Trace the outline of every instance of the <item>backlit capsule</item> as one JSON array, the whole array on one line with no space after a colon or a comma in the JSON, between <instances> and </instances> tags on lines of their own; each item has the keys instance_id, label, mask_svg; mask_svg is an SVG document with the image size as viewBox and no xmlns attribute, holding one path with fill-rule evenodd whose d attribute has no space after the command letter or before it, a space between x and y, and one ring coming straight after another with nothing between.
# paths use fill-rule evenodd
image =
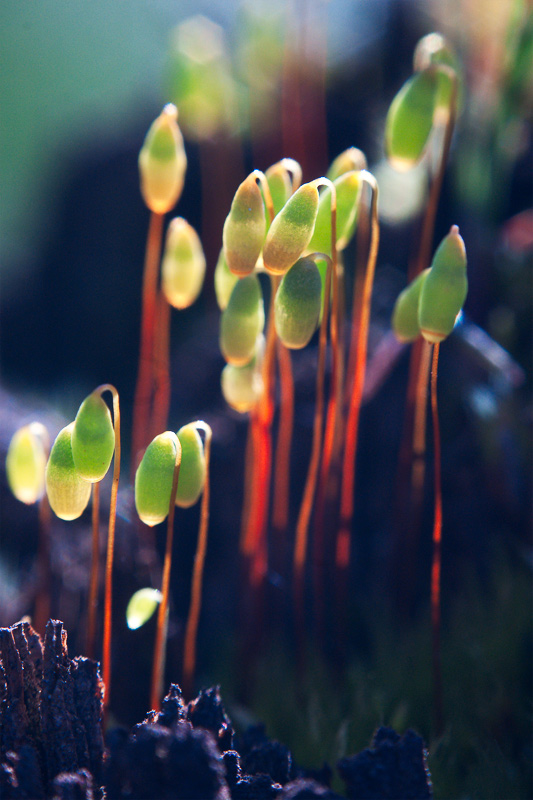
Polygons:
<instances>
[{"instance_id":1,"label":"backlit capsule","mask_svg":"<svg viewBox=\"0 0 533 800\"><path fill-rule=\"evenodd\" d=\"M423 282L429 272L429 268L418 275L399 295L394 306L392 318L392 328L397 339L401 342L405 343L414 341L420 334L420 330L418 322L418 310L420 294Z\"/></svg>"},{"instance_id":2,"label":"backlit capsule","mask_svg":"<svg viewBox=\"0 0 533 800\"><path fill-rule=\"evenodd\" d=\"M320 314L321 304L322 281L317 267L313 260L303 257L296 262L282 278L274 303L274 313L276 330L280 339L287 348L298 349L305 347L311 338L317 327Z\"/></svg>"},{"instance_id":3,"label":"backlit capsule","mask_svg":"<svg viewBox=\"0 0 533 800\"><path fill-rule=\"evenodd\" d=\"M261 192L257 184L255 175L251 173L239 186L233 199L230 211L225 221L223 231L223 246L225 258L230 271L239 276L246 276L253 272L264 242L266 227L265 211Z\"/></svg>"},{"instance_id":4,"label":"backlit capsule","mask_svg":"<svg viewBox=\"0 0 533 800\"><path fill-rule=\"evenodd\" d=\"M79 409L75 419L72 431L72 453L75 466L77 471L81 477L90 482L96 482L102 480L109 468L115 447L115 435L110 412L106 404L98 392L94 392L84 400Z\"/></svg>"},{"instance_id":5,"label":"backlit capsule","mask_svg":"<svg viewBox=\"0 0 533 800\"><path fill-rule=\"evenodd\" d=\"M252 274L238 281L233 290L227 306L221 316L220 331L220 347L226 361L236 366L242 366L250 361L254 355L257 336L262 332L264 325L264 307L260 283L256 275Z\"/></svg>"},{"instance_id":6,"label":"backlit capsule","mask_svg":"<svg viewBox=\"0 0 533 800\"><path fill-rule=\"evenodd\" d=\"M6 474L9 486L15 497L20 501L27 504L33 504L43 496L45 489L46 452L43 440L43 434L47 436L45 428L39 423L32 423L21 428L14 434L10 442L6 458Z\"/></svg>"},{"instance_id":7,"label":"backlit capsule","mask_svg":"<svg viewBox=\"0 0 533 800\"><path fill-rule=\"evenodd\" d=\"M135 478L135 503L138 515L145 524L153 526L163 521L168 516L177 451L180 445L175 433L168 431L155 437L148 446L138 467Z\"/></svg>"},{"instance_id":8,"label":"backlit capsule","mask_svg":"<svg viewBox=\"0 0 533 800\"><path fill-rule=\"evenodd\" d=\"M176 505L183 508L188 508L196 503L202 492L205 484L206 470L205 456L202 440L194 423L189 423L178 430L177 435L181 445L181 463L176 498Z\"/></svg>"},{"instance_id":9,"label":"backlit capsule","mask_svg":"<svg viewBox=\"0 0 533 800\"><path fill-rule=\"evenodd\" d=\"M201 290L205 274L206 262L201 242L194 228L184 218L178 217L172 220L168 228L162 265L162 288L168 302L177 309L183 309L189 307L197 298Z\"/></svg>"},{"instance_id":10,"label":"backlit capsule","mask_svg":"<svg viewBox=\"0 0 533 800\"><path fill-rule=\"evenodd\" d=\"M282 275L294 264L306 249L312 237L318 211L319 197L316 182L304 184L293 194L273 221L266 238L263 250L263 259L265 270L273 274Z\"/></svg>"},{"instance_id":11,"label":"backlit capsule","mask_svg":"<svg viewBox=\"0 0 533 800\"><path fill-rule=\"evenodd\" d=\"M82 514L88 503L91 491L91 483L81 477L75 466L72 451L71 439L74 423L71 423L59 432L52 447L45 472L46 491L51 508L58 517L64 520L74 520Z\"/></svg>"},{"instance_id":12,"label":"backlit capsule","mask_svg":"<svg viewBox=\"0 0 533 800\"><path fill-rule=\"evenodd\" d=\"M399 170L408 170L418 162L424 153L433 124L439 86L439 79L436 67L431 66L426 69L413 75L403 86L393 100L388 111L385 128L385 143L387 156L393 166Z\"/></svg>"},{"instance_id":13,"label":"backlit capsule","mask_svg":"<svg viewBox=\"0 0 533 800\"><path fill-rule=\"evenodd\" d=\"M336 232L337 249L341 250L345 248L353 236L357 222L362 183L359 171L352 170L341 175L334 181L337 207ZM319 205L313 236L308 246L308 250L320 252L332 256L331 239L331 190L327 185L320 194Z\"/></svg>"},{"instance_id":14,"label":"backlit capsule","mask_svg":"<svg viewBox=\"0 0 533 800\"><path fill-rule=\"evenodd\" d=\"M177 123L177 110L175 105L168 103L150 127L139 155L139 163L141 191L146 204L151 211L161 214L166 213L174 208L182 192L187 162L182 135Z\"/></svg>"}]
</instances>

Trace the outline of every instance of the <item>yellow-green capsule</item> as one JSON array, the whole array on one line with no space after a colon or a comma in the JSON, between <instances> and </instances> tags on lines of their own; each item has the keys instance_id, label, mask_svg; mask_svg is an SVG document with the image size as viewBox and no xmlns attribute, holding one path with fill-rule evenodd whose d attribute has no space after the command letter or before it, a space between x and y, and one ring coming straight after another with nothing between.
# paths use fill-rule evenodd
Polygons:
<instances>
[{"instance_id":1,"label":"yellow-green capsule","mask_svg":"<svg viewBox=\"0 0 533 800\"><path fill-rule=\"evenodd\" d=\"M97 482L103 479L109 468L115 447L115 435L110 412L106 404L98 392L94 392L84 400L79 409L74 422L72 432L72 453L76 470L83 479L92 482Z\"/></svg>"},{"instance_id":2,"label":"yellow-green capsule","mask_svg":"<svg viewBox=\"0 0 533 800\"><path fill-rule=\"evenodd\" d=\"M316 263L311 259L304 257L296 262L283 277L275 297L274 306L275 325L278 336L285 346L292 349L304 348L311 338L317 327L321 308L322 281Z\"/></svg>"},{"instance_id":3,"label":"yellow-green capsule","mask_svg":"<svg viewBox=\"0 0 533 800\"><path fill-rule=\"evenodd\" d=\"M331 164L326 175L327 178L333 182L340 176L345 173L354 170L359 171L363 169L367 169L367 161L363 152L359 149L355 147L350 147L338 155Z\"/></svg>"},{"instance_id":4,"label":"yellow-green capsule","mask_svg":"<svg viewBox=\"0 0 533 800\"><path fill-rule=\"evenodd\" d=\"M161 214L166 213L174 208L182 192L187 162L182 135L177 123L177 107L169 103L163 108L162 112L151 125L139 155L139 163L141 191L146 204L151 211Z\"/></svg>"},{"instance_id":5,"label":"yellow-green capsule","mask_svg":"<svg viewBox=\"0 0 533 800\"><path fill-rule=\"evenodd\" d=\"M147 622L151 618L162 598L161 591L151 588L142 588L133 594L128 603L126 611L126 619L129 630L135 630L139 628Z\"/></svg>"},{"instance_id":6,"label":"yellow-green capsule","mask_svg":"<svg viewBox=\"0 0 533 800\"><path fill-rule=\"evenodd\" d=\"M432 128L438 93L439 81L436 67L431 66L426 69L413 75L403 86L395 97L388 111L385 128L385 143L387 156L393 166L399 170L408 170L418 162L423 154Z\"/></svg>"},{"instance_id":7,"label":"yellow-green capsule","mask_svg":"<svg viewBox=\"0 0 533 800\"><path fill-rule=\"evenodd\" d=\"M441 33L433 32L421 38L417 44L414 54L413 61L415 71L421 71L432 65L441 65L446 69L438 69L438 89L436 103L436 114L441 110L449 111L452 97L454 79L453 74L458 80L460 69L458 58L449 43ZM457 96L457 100L459 107L461 104L461 97ZM458 88L458 95L461 95L461 88L459 83Z\"/></svg>"},{"instance_id":8,"label":"yellow-green capsule","mask_svg":"<svg viewBox=\"0 0 533 800\"><path fill-rule=\"evenodd\" d=\"M414 341L420 334L420 330L418 322L418 310L420 294L423 282L429 272L429 268L418 275L399 295L395 303L392 318L392 328L397 339L401 342L405 343Z\"/></svg>"},{"instance_id":9,"label":"yellow-green capsule","mask_svg":"<svg viewBox=\"0 0 533 800\"><path fill-rule=\"evenodd\" d=\"M71 440L74 423L72 422L59 432L52 447L46 468L45 476L46 490L50 506L56 515L63 520L74 520L82 514L88 503L91 491L91 483L81 477L75 466L73 457Z\"/></svg>"},{"instance_id":10,"label":"yellow-green capsule","mask_svg":"<svg viewBox=\"0 0 533 800\"><path fill-rule=\"evenodd\" d=\"M239 278L229 270L224 254L223 247L220 251L214 274L214 282L216 299L220 310L223 311L226 307L234 287Z\"/></svg>"},{"instance_id":11,"label":"yellow-green capsule","mask_svg":"<svg viewBox=\"0 0 533 800\"><path fill-rule=\"evenodd\" d=\"M265 318L263 301L260 283L257 275L253 274L239 280L234 287L228 304L221 317L220 332L220 347L226 361L236 366L242 366L250 361L254 355L257 337L263 330Z\"/></svg>"},{"instance_id":12,"label":"yellow-green capsule","mask_svg":"<svg viewBox=\"0 0 533 800\"><path fill-rule=\"evenodd\" d=\"M452 332L457 317L465 301L468 287L466 269L467 263L465 245L458 228L455 224L440 244L434 256L429 273L423 283L420 293L418 313L418 321L421 333L429 343L439 343Z\"/></svg>"},{"instance_id":13,"label":"yellow-green capsule","mask_svg":"<svg viewBox=\"0 0 533 800\"><path fill-rule=\"evenodd\" d=\"M47 458L43 439L47 438L46 429L40 423L34 422L17 430L10 441L6 458L6 473L9 486L15 497L20 501L26 504L32 504L39 500L44 494L45 488L45 471Z\"/></svg>"},{"instance_id":14,"label":"yellow-green capsule","mask_svg":"<svg viewBox=\"0 0 533 800\"><path fill-rule=\"evenodd\" d=\"M312 237L318 211L319 197L316 181L302 185L291 197L275 218L267 234L263 250L263 259L265 270L273 274L282 275L294 264L306 249Z\"/></svg>"},{"instance_id":15,"label":"yellow-green capsule","mask_svg":"<svg viewBox=\"0 0 533 800\"><path fill-rule=\"evenodd\" d=\"M145 524L153 526L163 521L168 515L177 450L180 446L176 434L169 430L156 436L148 446L138 467L135 478L135 503L138 515Z\"/></svg>"},{"instance_id":16,"label":"yellow-green capsule","mask_svg":"<svg viewBox=\"0 0 533 800\"><path fill-rule=\"evenodd\" d=\"M248 275L253 272L264 242L266 227L265 211L261 192L257 184L255 175L251 173L239 186L233 199L230 211L225 221L223 231L223 249L229 270L240 277Z\"/></svg>"},{"instance_id":17,"label":"yellow-green capsule","mask_svg":"<svg viewBox=\"0 0 533 800\"><path fill-rule=\"evenodd\" d=\"M354 233L357 223L362 184L359 171L352 170L339 176L334 182L336 192L337 210L336 229L337 237L337 249L342 250L347 246ZM331 190L327 185L320 195L318 212L313 235L308 246L309 251L325 253L332 257L331 240Z\"/></svg>"},{"instance_id":18,"label":"yellow-green capsule","mask_svg":"<svg viewBox=\"0 0 533 800\"><path fill-rule=\"evenodd\" d=\"M189 423L178 430L177 434L182 449L181 464L176 497L176 505L183 508L188 508L196 503L202 492L205 484L206 468L204 450L202 440L194 423Z\"/></svg>"},{"instance_id":19,"label":"yellow-green capsule","mask_svg":"<svg viewBox=\"0 0 533 800\"><path fill-rule=\"evenodd\" d=\"M292 192L292 181L288 171L285 167L282 162L277 162L266 170L265 174L270 191L274 209L274 214L278 214L291 196Z\"/></svg>"},{"instance_id":20,"label":"yellow-green capsule","mask_svg":"<svg viewBox=\"0 0 533 800\"><path fill-rule=\"evenodd\" d=\"M194 228L182 217L176 217L170 223L168 228L162 265L162 288L168 302L177 309L184 309L190 306L197 298L201 290L205 274L206 262L201 242Z\"/></svg>"}]
</instances>

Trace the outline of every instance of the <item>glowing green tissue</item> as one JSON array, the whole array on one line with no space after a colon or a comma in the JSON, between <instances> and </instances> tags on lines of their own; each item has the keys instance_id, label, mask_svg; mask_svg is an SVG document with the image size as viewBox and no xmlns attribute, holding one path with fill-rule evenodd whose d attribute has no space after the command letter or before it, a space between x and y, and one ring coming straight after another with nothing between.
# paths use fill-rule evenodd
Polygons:
<instances>
[{"instance_id":1,"label":"glowing green tissue","mask_svg":"<svg viewBox=\"0 0 533 800\"><path fill-rule=\"evenodd\" d=\"M182 135L177 123L178 112L175 106L169 103L164 107L162 112L152 124L147 134L139 155L139 164L141 191L146 204L153 212L161 214L167 213L174 207L182 192L187 162Z\"/></svg>"},{"instance_id":2,"label":"glowing green tissue","mask_svg":"<svg viewBox=\"0 0 533 800\"><path fill-rule=\"evenodd\" d=\"M233 199L230 211L225 221L223 231L223 246L225 258L230 271L240 277L248 275L253 271L262 249L266 228L266 222L262 194L257 184L255 175L251 173L239 186Z\"/></svg>"},{"instance_id":3,"label":"glowing green tissue","mask_svg":"<svg viewBox=\"0 0 533 800\"><path fill-rule=\"evenodd\" d=\"M278 162L267 169L265 173L273 204L275 214L278 214L291 196L292 192L292 182L288 170L284 167L282 163Z\"/></svg>"},{"instance_id":4,"label":"glowing green tissue","mask_svg":"<svg viewBox=\"0 0 533 800\"><path fill-rule=\"evenodd\" d=\"M115 435L110 412L106 404L98 392L94 392L82 402L77 414L72 432L72 453L76 469L80 476L86 480L92 482L100 481L108 471L113 455L115 444Z\"/></svg>"},{"instance_id":5,"label":"glowing green tissue","mask_svg":"<svg viewBox=\"0 0 533 800\"><path fill-rule=\"evenodd\" d=\"M423 155L432 127L438 92L439 82L436 68L430 67L412 76L403 86L393 100L386 118L385 133L385 143L388 159L395 168L402 171L409 169L417 163Z\"/></svg>"},{"instance_id":6,"label":"glowing green tissue","mask_svg":"<svg viewBox=\"0 0 533 800\"><path fill-rule=\"evenodd\" d=\"M162 264L162 288L168 302L177 309L183 309L189 307L197 298L202 288L206 267L206 262L201 242L194 228L184 218L178 217L172 220L168 228Z\"/></svg>"},{"instance_id":7,"label":"glowing green tissue","mask_svg":"<svg viewBox=\"0 0 533 800\"><path fill-rule=\"evenodd\" d=\"M214 274L214 284L217 303L222 312L226 307L234 287L239 278L229 270L224 254L223 247L220 251Z\"/></svg>"},{"instance_id":8,"label":"glowing green tissue","mask_svg":"<svg viewBox=\"0 0 533 800\"><path fill-rule=\"evenodd\" d=\"M314 182L304 184L293 194L275 218L267 234L263 250L263 260L265 269L272 274L282 275L292 266L306 249L312 237L318 211L319 197L317 188Z\"/></svg>"},{"instance_id":9,"label":"glowing green tissue","mask_svg":"<svg viewBox=\"0 0 533 800\"><path fill-rule=\"evenodd\" d=\"M317 267L313 260L305 257L298 260L283 277L274 301L274 310L276 330L280 339L286 347L293 349L304 348L311 338L317 327L321 308L322 281Z\"/></svg>"},{"instance_id":10,"label":"glowing green tissue","mask_svg":"<svg viewBox=\"0 0 533 800\"><path fill-rule=\"evenodd\" d=\"M51 508L58 517L64 520L74 520L82 514L88 503L91 491L91 483L81 477L74 464L71 441L74 423L71 423L59 432L52 447L46 469L45 475L46 491Z\"/></svg>"},{"instance_id":11,"label":"glowing green tissue","mask_svg":"<svg viewBox=\"0 0 533 800\"><path fill-rule=\"evenodd\" d=\"M466 268L467 262L465 246L458 228L455 224L440 244L434 256L430 270L421 288L418 313L418 321L421 332L425 339L431 343L438 343L447 337L453 329L457 317L465 301L468 287Z\"/></svg>"},{"instance_id":12,"label":"glowing green tissue","mask_svg":"<svg viewBox=\"0 0 533 800\"><path fill-rule=\"evenodd\" d=\"M326 177L333 182L344 173L354 170L359 171L363 169L367 169L367 161L363 152L359 149L355 147L350 147L345 150L336 157L329 167Z\"/></svg>"},{"instance_id":13,"label":"glowing green tissue","mask_svg":"<svg viewBox=\"0 0 533 800\"><path fill-rule=\"evenodd\" d=\"M126 620L129 629L135 630L143 626L153 615L158 605L161 601L162 595L160 591L152 588L142 588L133 594L128 603L126 611Z\"/></svg>"},{"instance_id":14,"label":"glowing green tissue","mask_svg":"<svg viewBox=\"0 0 533 800\"><path fill-rule=\"evenodd\" d=\"M10 441L6 458L6 473L9 486L15 497L20 501L26 504L33 504L43 496L45 488L46 453L40 431L46 432L43 426L39 423L32 423L17 430Z\"/></svg>"},{"instance_id":15,"label":"glowing green tissue","mask_svg":"<svg viewBox=\"0 0 533 800\"><path fill-rule=\"evenodd\" d=\"M155 437L148 446L144 454L135 476L135 503L138 515L145 524L153 526L163 521L168 515L176 457L176 453L179 443L176 436L173 432L167 431Z\"/></svg>"},{"instance_id":16,"label":"glowing green tissue","mask_svg":"<svg viewBox=\"0 0 533 800\"><path fill-rule=\"evenodd\" d=\"M336 192L337 209L336 232L337 249L341 250L345 248L353 236L357 222L362 183L360 176L360 172L352 170L341 175L333 182ZM331 236L331 189L327 186L320 195L318 212L313 235L308 246L308 250L324 253L332 257Z\"/></svg>"},{"instance_id":17,"label":"glowing green tissue","mask_svg":"<svg viewBox=\"0 0 533 800\"><path fill-rule=\"evenodd\" d=\"M202 440L194 423L189 423L178 430L177 434L182 450L181 462L176 499L176 505L183 508L188 508L196 503L202 492L205 484L206 466Z\"/></svg>"},{"instance_id":18,"label":"glowing green tissue","mask_svg":"<svg viewBox=\"0 0 533 800\"><path fill-rule=\"evenodd\" d=\"M264 308L261 287L257 276L253 274L241 279L236 283L227 306L221 315L220 334L220 347L226 361L237 366L242 366L250 361L254 355L257 336L262 332L264 325Z\"/></svg>"},{"instance_id":19,"label":"glowing green tissue","mask_svg":"<svg viewBox=\"0 0 533 800\"><path fill-rule=\"evenodd\" d=\"M398 341L406 343L414 341L420 334L420 330L418 322L418 310L420 294L423 283L430 269L426 269L415 278L400 294L397 299L393 310L392 321L392 328Z\"/></svg>"}]
</instances>

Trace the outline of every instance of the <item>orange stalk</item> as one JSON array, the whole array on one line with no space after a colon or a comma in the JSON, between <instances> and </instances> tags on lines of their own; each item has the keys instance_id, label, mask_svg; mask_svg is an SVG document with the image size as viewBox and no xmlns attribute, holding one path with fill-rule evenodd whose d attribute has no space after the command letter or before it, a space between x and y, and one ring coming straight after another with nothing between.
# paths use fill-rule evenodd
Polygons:
<instances>
[{"instance_id":1,"label":"orange stalk","mask_svg":"<svg viewBox=\"0 0 533 800\"><path fill-rule=\"evenodd\" d=\"M436 735L440 736L443 730L443 697L440 648L440 631L441 609L440 597L441 563L442 513L441 460L440 428L438 416L437 395L437 379L439 348L439 343L434 345L433 353L431 379L431 401L434 445L434 500L433 555L431 577L431 603L432 637L433 688Z\"/></svg>"},{"instance_id":2,"label":"orange stalk","mask_svg":"<svg viewBox=\"0 0 533 800\"><path fill-rule=\"evenodd\" d=\"M160 291L157 300L157 315L155 323L154 346L154 389L153 404L150 423L150 441L161 431L167 429L171 392L170 369L170 343L171 307L162 291Z\"/></svg>"},{"instance_id":3,"label":"orange stalk","mask_svg":"<svg viewBox=\"0 0 533 800\"><path fill-rule=\"evenodd\" d=\"M286 530L288 522L290 489L290 455L292 439L294 410L294 383L293 378L290 351L277 339L277 352L280 380L280 408L278 437L275 455L274 489L273 498L272 526L281 534Z\"/></svg>"}]
</instances>

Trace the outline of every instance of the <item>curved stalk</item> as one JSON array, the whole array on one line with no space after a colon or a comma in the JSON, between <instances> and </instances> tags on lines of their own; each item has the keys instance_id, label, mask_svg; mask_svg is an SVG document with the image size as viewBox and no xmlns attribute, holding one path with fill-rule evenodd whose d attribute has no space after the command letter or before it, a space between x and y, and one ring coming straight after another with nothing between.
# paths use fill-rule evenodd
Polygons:
<instances>
[{"instance_id":1,"label":"curved stalk","mask_svg":"<svg viewBox=\"0 0 533 800\"><path fill-rule=\"evenodd\" d=\"M210 493L210 456L212 433L210 426L202 421L198 421L194 424L198 430L202 430L205 435L205 455L206 473L200 513L200 521L193 573L190 608L187 622L185 640L183 670L183 691L185 696L190 696L192 691L196 659L196 646L198 626L201 607L203 576L204 565L207 546Z\"/></svg>"},{"instance_id":2,"label":"curved stalk","mask_svg":"<svg viewBox=\"0 0 533 800\"><path fill-rule=\"evenodd\" d=\"M166 545L162 579L161 596L161 601L159 605L153 663L150 702L151 709L159 712L162 692L168 623L169 592L173 542L175 505L181 462L181 445L177 436L175 436L175 443L176 449L174 471L168 511Z\"/></svg>"},{"instance_id":3,"label":"curved stalk","mask_svg":"<svg viewBox=\"0 0 533 800\"><path fill-rule=\"evenodd\" d=\"M108 709L110 701L111 669L112 602L112 576L113 564L118 486L120 474L121 443L120 434L120 417L119 396L115 387L109 383L100 386L95 390L102 395L106 390L111 393L113 401L113 417L115 436L114 464L110 503L105 574L104 607L103 641L102 654L102 674L104 685L104 715Z\"/></svg>"}]
</instances>

